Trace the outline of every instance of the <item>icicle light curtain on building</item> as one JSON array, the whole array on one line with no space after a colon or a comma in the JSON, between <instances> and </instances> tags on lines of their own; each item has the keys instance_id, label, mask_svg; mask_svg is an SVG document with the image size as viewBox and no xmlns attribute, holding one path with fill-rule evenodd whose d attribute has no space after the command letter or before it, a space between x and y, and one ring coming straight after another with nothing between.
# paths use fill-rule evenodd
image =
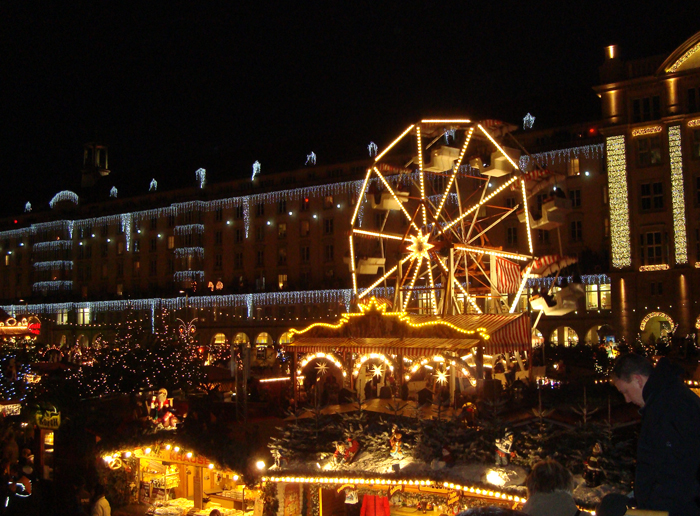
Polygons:
<instances>
[{"instance_id":1,"label":"icicle light curtain on building","mask_svg":"<svg viewBox=\"0 0 700 516\"><path fill-rule=\"evenodd\" d=\"M536 154L529 155L525 154L521 156L519 160L520 170L527 171L531 163L536 163L541 166L550 166L558 163L567 162L573 158L598 158L603 156L604 144L601 143L555 150Z\"/></svg>"},{"instance_id":2,"label":"icicle light curtain on building","mask_svg":"<svg viewBox=\"0 0 700 516\"><path fill-rule=\"evenodd\" d=\"M668 134L669 142L669 153L671 172L672 198L674 237L675 258L676 264L684 264L688 263L687 248L686 223L682 157L681 144L681 126L671 126Z\"/></svg>"},{"instance_id":3,"label":"icicle light curtain on building","mask_svg":"<svg viewBox=\"0 0 700 516\"><path fill-rule=\"evenodd\" d=\"M611 233L612 265L616 268L622 268L631 266L630 232L627 173L625 150L625 135L606 137L609 198L610 196L610 225Z\"/></svg>"}]
</instances>

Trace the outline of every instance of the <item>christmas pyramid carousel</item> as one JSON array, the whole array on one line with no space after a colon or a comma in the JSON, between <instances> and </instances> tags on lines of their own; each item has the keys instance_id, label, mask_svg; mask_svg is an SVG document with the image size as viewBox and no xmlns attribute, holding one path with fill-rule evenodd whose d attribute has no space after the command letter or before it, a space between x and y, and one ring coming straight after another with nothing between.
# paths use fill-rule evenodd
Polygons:
<instances>
[{"instance_id":1,"label":"christmas pyramid carousel","mask_svg":"<svg viewBox=\"0 0 700 516\"><path fill-rule=\"evenodd\" d=\"M514 354L525 379L528 374L520 359L531 351L531 323L521 296L535 263L531 234L531 217L516 217L520 207L528 214L529 191L516 162L521 152L502 144L513 128L498 121L424 120L410 126L376 158L360 189L351 220L349 252L345 259L352 276L355 308L334 323L318 322L289 332L294 336L284 349L292 354L296 407L310 406L291 415L281 437L269 445L276 462L265 477L270 494L279 504L278 514L294 516L305 507L314 516L345 510L351 514L361 500L397 514L407 507L451 513L477 505L520 506L526 493L522 485L530 458L518 461L513 436L498 415L498 400L490 400L493 413L486 419L477 414L476 399L489 394L483 374L498 354ZM527 235L522 253L491 245L491 240L516 244L518 231ZM521 197L513 202L512 191Z\"/></svg>"}]
</instances>

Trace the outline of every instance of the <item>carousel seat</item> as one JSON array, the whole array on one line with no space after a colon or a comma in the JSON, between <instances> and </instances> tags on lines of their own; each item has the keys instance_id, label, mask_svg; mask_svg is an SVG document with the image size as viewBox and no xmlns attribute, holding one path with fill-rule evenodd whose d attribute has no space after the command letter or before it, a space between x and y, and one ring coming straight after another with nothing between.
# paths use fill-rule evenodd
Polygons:
<instances>
[{"instance_id":1,"label":"carousel seat","mask_svg":"<svg viewBox=\"0 0 700 516\"><path fill-rule=\"evenodd\" d=\"M385 265L386 259L381 257L364 257L356 260L355 270L357 274L377 274L379 267L383 267ZM349 266L350 270L352 269L349 256L343 259L345 263Z\"/></svg>"},{"instance_id":2,"label":"carousel seat","mask_svg":"<svg viewBox=\"0 0 700 516\"><path fill-rule=\"evenodd\" d=\"M470 165L474 168L478 168L483 175L494 177L500 177L512 173L514 168L506 156L499 151L490 154L490 159L479 157L470 160ZM507 147L503 147L504 150L513 161L517 163L521 153L516 149Z\"/></svg>"},{"instance_id":3,"label":"carousel seat","mask_svg":"<svg viewBox=\"0 0 700 516\"><path fill-rule=\"evenodd\" d=\"M395 191L396 199L390 192L383 192L372 195L372 194L369 195L371 207L374 209L387 211L388 210L401 210L401 203L407 203L410 193L401 191Z\"/></svg>"},{"instance_id":4,"label":"carousel seat","mask_svg":"<svg viewBox=\"0 0 700 516\"><path fill-rule=\"evenodd\" d=\"M552 316L566 315L577 310L578 300L584 296L584 288L582 284L577 283L573 283L558 291L552 296L545 296L536 295L531 298L531 305L533 310L539 310L543 311L545 315Z\"/></svg>"},{"instance_id":5,"label":"carousel seat","mask_svg":"<svg viewBox=\"0 0 700 516\"><path fill-rule=\"evenodd\" d=\"M438 172L451 171L454 165L454 163L459 157L459 149L453 147L441 146L440 147L431 151L430 161L424 164L424 171Z\"/></svg>"}]
</instances>

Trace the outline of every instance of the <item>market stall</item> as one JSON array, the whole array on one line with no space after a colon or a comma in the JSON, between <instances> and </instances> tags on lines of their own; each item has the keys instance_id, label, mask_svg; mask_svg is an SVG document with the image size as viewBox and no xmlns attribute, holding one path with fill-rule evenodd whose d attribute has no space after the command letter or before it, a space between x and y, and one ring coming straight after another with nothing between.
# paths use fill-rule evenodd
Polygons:
<instances>
[{"instance_id":1,"label":"market stall","mask_svg":"<svg viewBox=\"0 0 700 516\"><path fill-rule=\"evenodd\" d=\"M208 516L212 509L218 509L223 516L241 516L252 511L260 494L258 490L247 488L238 474L225 468L218 467L209 459L192 451L186 450L175 444L158 443L150 447L139 447L132 450L116 452L103 456L104 461L113 469L119 469L126 461L130 461L131 483L137 487L136 496L138 503L149 506L148 513L175 516L189 515Z\"/></svg>"}]
</instances>

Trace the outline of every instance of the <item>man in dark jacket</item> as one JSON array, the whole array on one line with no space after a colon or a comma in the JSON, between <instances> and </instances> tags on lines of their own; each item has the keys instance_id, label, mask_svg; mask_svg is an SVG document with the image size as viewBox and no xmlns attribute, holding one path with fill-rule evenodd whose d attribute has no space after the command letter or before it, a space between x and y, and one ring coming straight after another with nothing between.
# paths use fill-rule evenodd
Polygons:
<instances>
[{"instance_id":1,"label":"man in dark jacket","mask_svg":"<svg viewBox=\"0 0 700 516\"><path fill-rule=\"evenodd\" d=\"M687 387L679 377L679 369L663 357L654 368L643 356L630 353L620 357L615 364L612 375L615 386L624 396L626 401L639 405L642 416L642 425L638 443L636 476L634 489L639 508L645 509L669 511L670 516L700 516L700 484L698 480L698 472L700 468L700 398Z\"/></svg>"}]
</instances>

